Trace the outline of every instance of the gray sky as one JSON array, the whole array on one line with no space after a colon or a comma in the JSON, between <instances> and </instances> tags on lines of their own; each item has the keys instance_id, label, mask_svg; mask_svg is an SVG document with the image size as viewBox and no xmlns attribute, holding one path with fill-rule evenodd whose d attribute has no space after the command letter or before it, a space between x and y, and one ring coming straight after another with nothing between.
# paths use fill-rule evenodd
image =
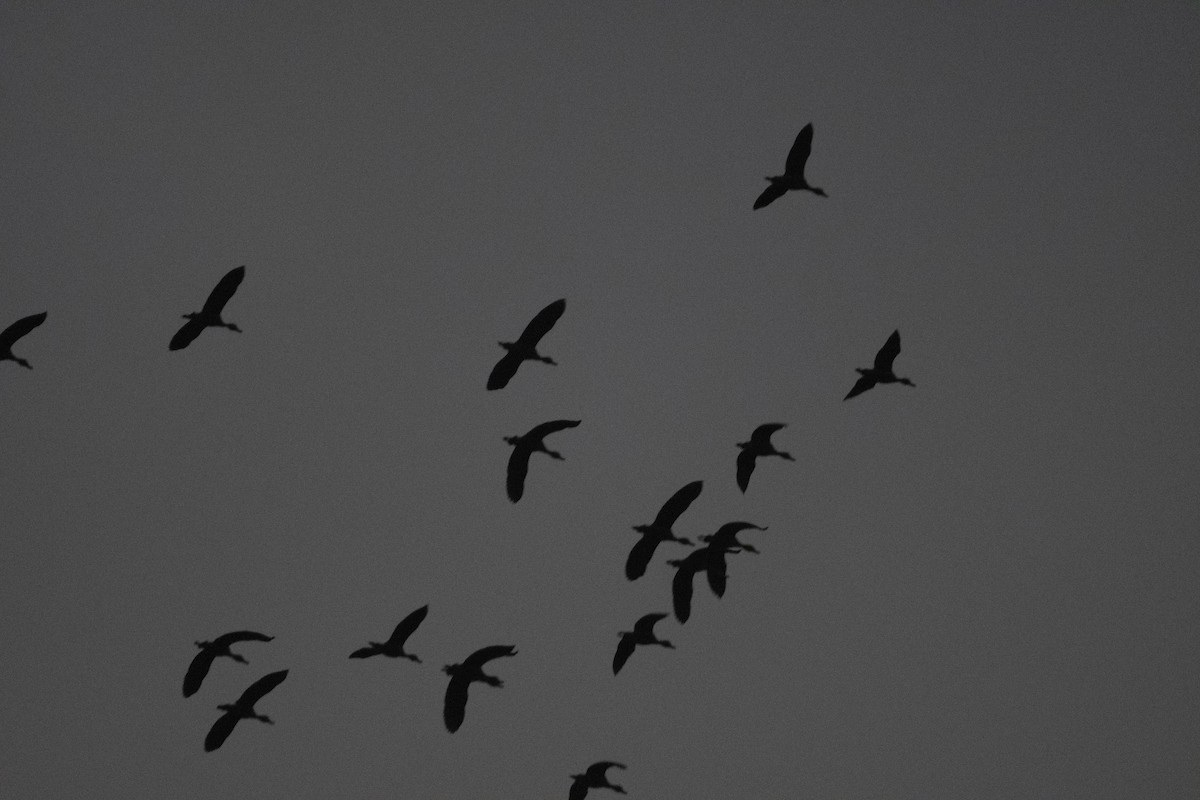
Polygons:
<instances>
[{"instance_id":1,"label":"gray sky","mask_svg":"<svg viewBox=\"0 0 1200 800\"><path fill-rule=\"evenodd\" d=\"M571 774L602 758L629 763L617 777L633 798L879 798L884 800L1190 798L1200 793L1200 613L1197 479L1200 475L1200 225L1200 8L1195 3L901 4L562 4L42 3L0 7L0 325L46 309L49 320L16 347L35 370L0 362L3 538L0 548L0 779L12 797L565 797ZM676 528L693 537L740 518L770 527L746 536L763 554L730 557L728 594L719 602L699 586L691 621L658 626L677 650L640 649L615 679L610 666L617 635L644 612L669 610L668 546L638 583L621 574L634 532L676 488L700 478L706 489ZM442 728L443 665L497 642L520 651L493 666L506 688L475 687L459 733ZM526 364L503 392L483 390L491 366L538 308L564 296L567 312L542 344L560 367ZM521 503L504 498L505 436L559 416L584 421L551 441L567 460L534 459ZM245 263L248 275L225 313L246 332L207 331L185 352L167 352L168 339L227 270ZM265 672L288 667L291 676L259 705L277 724L242 723L219 752L201 750L217 709ZM194 641L242 627L278 637L240 647L250 666L219 660L196 697L179 696ZM831 197L792 193L759 212L750 206L807 121L816 129L807 177ZM763 461L744 496L734 486L735 444L766 420L791 423L774 438L797 462ZM409 645L426 663L346 659L425 602L431 611ZM905 346L895 365L917 388L882 386L845 404L840 399L894 328Z\"/></svg>"}]
</instances>

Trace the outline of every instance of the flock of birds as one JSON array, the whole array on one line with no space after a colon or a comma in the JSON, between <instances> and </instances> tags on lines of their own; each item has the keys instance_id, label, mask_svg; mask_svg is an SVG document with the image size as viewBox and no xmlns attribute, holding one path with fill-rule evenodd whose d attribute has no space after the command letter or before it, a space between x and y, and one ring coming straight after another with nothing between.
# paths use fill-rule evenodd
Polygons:
<instances>
[{"instance_id":1,"label":"flock of birds","mask_svg":"<svg viewBox=\"0 0 1200 800\"><path fill-rule=\"evenodd\" d=\"M640 536L625 559L625 577L632 582L642 577L659 546L668 542L697 548L685 557L664 562L676 569L671 588L673 614L681 625L690 618L694 576L702 571L714 596L723 597L726 587L727 555L759 551L737 537L746 530L764 531L767 527L744 521L727 522L711 534L699 537L702 547L674 532L676 521L702 493L703 481L687 483L666 500L651 523L631 526ZM489 661L518 654L514 645L490 645L471 652L461 663L445 665L441 670L450 677L444 698L443 722L451 734L464 723L469 686L474 682L500 688L504 682L482 670ZM564 314L566 301L559 298L537 313L514 342L498 342L506 352L488 376L487 390L503 390L526 361L557 363L537 350L540 343ZM522 499L531 456L537 452L559 461L564 457L544 444L546 436L580 426L580 420L559 419L540 423L522 435L503 437L513 449L507 464L506 494L514 504ZM255 680L234 702L216 706L223 714L213 723L204 740L205 752L221 748L240 720L254 719L272 725L272 720L254 707L288 677L288 670L279 670ZM245 266L239 266L222 277L199 311L182 315L187 321L169 341L170 351L183 350L208 328L218 327L241 333L240 327L224 320L221 314L245 278ZM247 659L229 649L236 643L273 641L273 636L241 629L195 644L199 649L182 680L184 698L197 694L214 661L222 657L245 664ZM754 202L754 210L764 207L792 190L805 190L826 198L825 192L808 184L803 173L811 150L813 131L811 122L799 132L787 157L783 175L766 177L769 185ZM793 456L776 448L770 439L785 423L759 424L747 441L737 443L736 484L745 494L759 458L774 456L792 462ZM422 663L419 657L405 650L407 642L428 615L428 604L404 616L385 642L371 642L349 654L351 660L380 656ZM892 364L900 351L900 332L894 331L876 354L872 368L855 368L860 376L844 399L854 398L879 384L897 383L913 387L912 380L895 375ZM670 614L655 611L641 616L630 631L621 631L611 666L616 676L638 647L655 645L673 650L674 644L657 636L653 628ZM624 788L608 781L607 770L626 766L617 762L600 760L572 778L569 800L582 800L591 788L605 788L624 794ZM31 370L30 362L12 353L13 345L46 321L46 311L17 320L0 333L0 361L9 360Z\"/></svg>"}]
</instances>

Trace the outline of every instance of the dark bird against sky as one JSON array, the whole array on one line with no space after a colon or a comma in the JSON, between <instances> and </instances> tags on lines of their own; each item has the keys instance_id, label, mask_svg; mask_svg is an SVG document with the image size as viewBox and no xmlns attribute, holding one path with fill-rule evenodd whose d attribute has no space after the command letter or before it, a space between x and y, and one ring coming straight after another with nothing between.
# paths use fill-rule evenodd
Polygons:
<instances>
[{"instance_id":1,"label":"dark bird against sky","mask_svg":"<svg viewBox=\"0 0 1200 800\"><path fill-rule=\"evenodd\" d=\"M898 377L893 373L893 361L900 352L900 335L896 329L876 354L873 368L855 368L862 375L843 400L847 400L871 389L878 383L899 383L909 386L916 386L908 378Z\"/></svg>"},{"instance_id":2,"label":"dark bird against sky","mask_svg":"<svg viewBox=\"0 0 1200 800\"><path fill-rule=\"evenodd\" d=\"M235 643L245 641L254 641L267 642L272 641L274 637L251 631L234 631L218 637L211 641L198 641L194 644L201 649L193 659L186 673L183 684L183 694L185 698L191 696L199 689L215 658L226 657L243 664L248 663L244 657L231 651L230 646Z\"/></svg>"},{"instance_id":3,"label":"dark bird against sky","mask_svg":"<svg viewBox=\"0 0 1200 800\"><path fill-rule=\"evenodd\" d=\"M755 210L764 207L780 197L790 190L806 190L823 197L828 197L822 189L810 186L805 179L804 170L811 151L813 127L810 122L799 132L787 157L784 174L765 178L771 183L758 197L753 206Z\"/></svg>"},{"instance_id":4,"label":"dark bird against sky","mask_svg":"<svg viewBox=\"0 0 1200 800\"><path fill-rule=\"evenodd\" d=\"M42 313L28 316L20 319L10 325L0 333L0 361L11 360L28 369L33 369L28 361L13 354L11 347L17 341L44 322L47 317L47 311Z\"/></svg>"},{"instance_id":5,"label":"dark bird against sky","mask_svg":"<svg viewBox=\"0 0 1200 800\"><path fill-rule=\"evenodd\" d=\"M632 529L643 535L630 551L625 568L626 577L632 581L642 576L659 543L666 541L673 541L690 546L693 544L689 539L675 535L672 527L679 517L699 495L703 487L703 481L693 481L675 492L663 505L652 523L632 526Z\"/></svg>"},{"instance_id":6,"label":"dark bird against sky","mask_svg":"<svg viewBox=\"0 0 1200 800\"><path fill-rule=\"evenodd\" d=\"M745 551L757 554L757 549L738 540L737 535L740 531L749 529L760 530L768 530L763 526L759 526L748 522L741 521L723 524L714 534L699 537L706 542L709 558L705 567L708 583L714 594L719 598L724 596L727 579L727 567L725 554Z\"/></svg>"},{"instance_id":7,"label":"dark bird against sky","mask_svg":"<svg viewBox=\"0 0 1200 800\"><path fill-rule=\"evenodd\" d=\"M570 775L573 780L568 800L583 800L590 788L607 788L622 794L626 794L625 789L621 786L610 783L606 776L606 771L613 767L625 769L625 765L617 762L609 761L602 761L591 764L584 774Z\"/></svg>"},{"instance_id":8,"label":"dark bird against sky","mask_svg":"<svg viewBox=\"0 0 1200 800\"><path fill-rule=\"evenodd\" d=\"M723 552L718 545L711 543L694 551L683 559L666 561L670 565L676 567L676 573L672 581L673 610L679 623L686 623L690 615L694 575L701 570L708 571L710 562L718 556L721 560L721 569L723 573Z\"/></svg>"},{"instance_id":9,"label":"dark bird against sky","mask_svg":"<svg viewBox=\"0 0 1200 800\"><path fill-rule=\"evenodd\" d=\"M247 688L234 704L220 704L217 708L225 712L212 726L205 739L204 748L207 753L220 747L241 719L255 719L273 725L271 718L255 713L254 705L283 681L288 676L288 669L267 674Z\"/></svg>"},{"instance_id":10,"label":"dark bird against sky","mask_svg":"<svg viewBox=\"0 0 1200 800\"><path fill-rule=\"evenodd\" d=\"M502 389L516 373L521 363L526 360L535 360L554 365L555 361L537 352L537 345L542 337L552 328L565 310L565 299L559 299L546 306L530 321L516 342L498 342L507 352L497 363L490 374L487 385L488 390Z\"/></svg>"},{"instance_id":11,"label":"dark bird against sky","mask_svg":"<svg viewBox=\"0 0 1200 800\"><path fill-rule=\"evenodd\" d=\"M529 459L533 452L542 452L557 460L564 460L560 453L547 449L543 440L545 436L564 429L577 427L581 420L553 420L538 425L523 435L504 437L504 441L515 447L508 461L506 489L509 499L515 503L519 501L523 494Z\"/></svg>"},{"instance_id":12,"label":"dark bird against sky","mask_svg":"<svg viewBox=\"0 0 1200 800\"><path fill-rule=\"evenodd\" d=\"M222 318L221 314L226 304L234 294L244 277L246 267L240 266L226 273L211 292L200 312L193 312L181 315L188 320L171 339L169 349L173 351L185 348L207 327L224 327L236 332L241 332L240 328L234 324L225 322Z\"/></svg>"},{"instance_id":13,"label":"dark bird against sky","mask_svg":"<svg viewBox=\"0 0 1200 800\"><path fill-rule=\"evenodd\" d=\"M517 653L515 646L495 645L477 650L461 663L443 666L443 671L452 677L445 693L444 712L444 722L447 729L452 733L458 730L464 719L469 685L473 682L482 682L495 687L503 687L501 679L483 672L481 667L487 662L496 658L513 656Z\"/></svg>"},{"instance_id":14,"label":"dark bird against sky","mask_svg":"<svg viewBox=\"0 0 1200 800\"><path fill-rule=\"evenodd\" d=\"M653 631L655 623L669 615L665 613L650 613L644 615L636 621L633 631L619 631L621 638L614 656L612 667L614 676L618 673L638 645L647 645L656 644L669 649L674 649L674 645L668 640L659 639Z\"/></svg>"},{"instance_id":15,"label":"dark bird against sky","mask_svg":"<svg viewBox=\"0 0 1200 800\"><path fill-rule=\"evenodd\" d=\"M754 470L757 458L761 456L777 456L790 461L796 460L788 453L776 450L770 439L771 435L776 431L786 427L786 423L769 423L758 426L753 432L749 441L736 444L742 450L737 459L737 484L743 493L747 490L750 477Z\"/></svg>"},{"instance_id":16,"label":"dark bird against sky","mask_svg":"<svg viewBox=\"0 0 1200 800\"><path fill-rule=\"evenodd\" d=\"M402 657L420 663L420 659L415 655L405 652L404 647L407 640L425 618L428 612L428 604L406 616L395 628L391 636L387 641L382 643L369 641L368 646L360 648L351 653L349 659L360 659L378 655L382 655L392 658Z\"/></svg>"}]
</instances>

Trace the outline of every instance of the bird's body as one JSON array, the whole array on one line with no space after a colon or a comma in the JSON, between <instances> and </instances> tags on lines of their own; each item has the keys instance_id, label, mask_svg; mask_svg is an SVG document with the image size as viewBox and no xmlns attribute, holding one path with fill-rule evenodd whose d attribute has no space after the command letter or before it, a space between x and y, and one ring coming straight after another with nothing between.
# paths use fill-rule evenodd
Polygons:
<instances>
[{"instance_id":1,"label":"bird's body","mask_svg":"<svg viewBox=\"0 0 1200 800\"><path fill-rule=\"evenodd\" d=\"M209 670L212 663L217 657L226 657L243 664L248 663L242 656L232 652L229 647L235 643L245 641L256 641L267 642L272 641L274 637L251 631L235 631L218 637L211 641L198 641L194 643L202 650L193 659L185 675L183 686L183 694L185 698L194 694L200 687Z\"/></svg>"},{"instance_id":2,"label":"bird's body","mask_svg":"<svg viewBox=\"0 0 1200 800\"><path fill-rule=\"evenodd\" d=\"M688 538L676 536L672 527L679 517L701 493L703 486L703 481L693 481L677 491L662 506L653 522L649 524L632 526L632 529L640 533L641 537L631 550L627 560L625 570L627 579L632 581L642 576L659 543L672 540L692 547L692 543Z\"/></svg>"},{"instance_id":3,"label":"bird's body","mask_svg":"<svg viewBox=\"0 0 1200 800\"><path fill-rule=\"evenodd\" d=\"M559 299L546 306L530 321L516 342L498 342L507 352L496 364L490 373L487 385L488 390L503 389L515 374L523 361L534 360L554 365L555 361L538 353L537 346L540 340L553 326L565 311L565 299Z\"/></svg>"},{"instance_id":4,"label":"bird's body","mask_svg":"<svg viewBox=\"0 0 1200 800\"><path fill-rule=\"evenodd\" d=\"M809 123L799 132L787 157L784 174L765 177L771 183L756 200L753 207L756 210L766 206L789 191L796 190L806 190L823 197L828 197L822 189L810 186L805 179L804 170L811 151L813 132L813 124Z\"/></svg>"},{"instance_id":5,"label":"bird's body","mask_svg":"<svg viewBox=\"0 0 1200 800\"><path fill-rule=\"evenodd\" d=\"M404 647L407 640L425 618L428 612L428 604L410 613L396 626L390 638L385 642L368 642L368 646L356 650L350 654L349 659L360 659L378 655L382 655L392 658L402 657L420 663L420 659L415 655L405 652Z\"/></svg>"},{"instance_id":6,"label":"bird's body","mask_svg":"<svg viewBox=\"0 0 1200 800\"><path fill-rule=\"evenodd\" d=\"M727 576L725 553L749 552L759 554L757 549L738 540L737 535L740 531L748 529L767 530L766 526L758 526L750 522L738 521L724 524L713 534L700 537L711 549L710 556L706 566L706 575L711 589L718 598L723 597L726 588Z\"/></svg>"},{"instance_id":7,"label":"bird's body","mask_svg":"<svg viewBox=\"0 0 1200 800\"><path fill-rule=\"evenodd\" d=\"M679 623L686 623L690 615L693 592L693 578L696 573L701 571L718 570L723 576L724 570L724 552L720 546L711 543L694 551L683 559L667 561L668 564L677 568L672 583L673 610Z\"/></svg>"},{"instance_id":8,"label":"bird's body","mask_svg":"<svg viewBox=\"0 0 1200 800\"><path fill-rule=\"evenodd\" d=\"M670 649L675 649L671 641L659 639L653 631L655 623L669 615L664 613L649 613L639 618L635 624L633 631L619 631L621 638L615 654L612 666L614 676L618 673L638 645L650 645L655 644Z\"/></svg>"},{"instance_id":9,"label":"bird's body","mask_svg":"<svg viewBox=\"0 0 1200 800\"><path fill-rule=\"evenodd\" d=\"M543 440L545 436L558 431L576 427L580 424L580 420L553 420L538 425L522 436L503 437L505 441L514 447L508 462L506 488L509 499L514 503L518 502L523 495L524 485L530 456L535 452L541 452L557 460L563 460L563 456L558 452L547 449Z\"/></svg>"},{"instance_id":10,"label":"bird's body","mask_svg":"<svg viewBox=\"0 0 1200 800\"><path fill-rule=\"evenodd\" d=\"M594 763L582 774L568 776L573 779L568 800L583 800L590 788L607 788L622 794L626 794L625 789L621 786L610 783L605 774L609 768L614 767L625 769L625 765L618 762L604 761Z\"/></svg>"},{"instance_id":11,"label":"bird's body","mask_svg":"<svg viewBox=\"0 0 1200 800\"><path fill-rule=\"evenodd\" d=\"M482 672L482 665L495 658L512 656L517 653L515 646L495 645L477 650L461 663L443 666L443 672L451 676L445 697L444 708L444 722L447 729L452 733L458 730L464 719L469 685L473 682L482 682L495 687L502 687L503 683L499 678Z\"/></svg>"},{"instance_id":12,"label":"bird's body","mask_svg":"<svg viewBox=\"0 0 1200 800\"><path fill-rule=\"evenodd\" d=\"M12 345L27 334L42 324L47 318L47 311L37 314L24 317L11 324L0 333L0 361L10 360L28 369L33 369L27 360L17 356L12 351Z\"/></svg>"},{"instance_id":13,"label":"bird's body","mask_svg":"<svg viewBox=\"0 0 1200 800\"><path fill-rule=\"evenodd\" d=\"M900 335L896 329L877 353L873 368L855 368L861 376L843 400L847 400L869 390L877 384L898 383L912 387L914 383L907 378L896 376L893 370L893 363L900 350Z\"/></svg>"},{"instance_id":14,"label":"bird's body","mask_svg":"<svg viewBox=\"0 0 1200 800\"><path fill-rule=\"evenodd\" d=\"M169 349L173 351L185 348L207 327L223 327L236 332L242 332L238 326L224 321L221 315L225 305L233 295L244 278L245 266L240 266L226 273L211 292L200 312L187 313L182 316L188 320L171 339Z\"/></svg>"},{"instance_id":15,"label":"bird's body","mask_svg":"<svg viewBox=\"0 0 1200 800\"><path fill-rule=\"evenodd\" d=\"M770 437L776 431L785 427L786 423L769 423L758 426L753 432L749 441L736 444L741 449L737 461L737 484L743 493L747 490L750 477L754 470L757 458L763 456L777 456L789 461L795 460L789 453L777 450L771 442Z\"/></svg>"},{"instance_id":16,"label":"bird's body","mask_svg":"<svg viewBox=\"0 0 1200 800\"><path fill-rule=\"evenodd\" d=\"M220 704L217 708L225 712L212 726L206 737L204 747L206 752L210 752L220 747L241 719L255 719L273 725L271 718L255 713L254 704L281 683L288 676L288 670L282 670L264 676L248 687L234 704Z\"/></svg>"}]
</instances>

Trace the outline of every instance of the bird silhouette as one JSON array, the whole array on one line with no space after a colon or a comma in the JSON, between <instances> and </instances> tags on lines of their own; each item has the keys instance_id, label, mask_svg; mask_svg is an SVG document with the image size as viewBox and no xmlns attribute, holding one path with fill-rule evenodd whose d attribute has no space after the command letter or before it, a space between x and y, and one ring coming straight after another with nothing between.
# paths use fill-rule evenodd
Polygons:
<instances>
[{"instance_id":1,"label":"bird silhouette","mask_svg":"<svg viewBox=\"0 0 1200 800\"><path fill-rule=\"evenodd\" d=\"M19 319L0 332L0 361L11 360L28 369L33 369L28 361L13 354L11 348L13 344L44 322L47 317L47 311Z\"/></svg>"},{"instance_id":2,"label":"bird silhouette","mask_svg":"<svg viewBox=\"0 0 1200 800\"><path fill-rule=\"evenodd\" d=\"M690 615L693 592L693 579L696 572L710 570L710 561L723 573L724 569L724 552L720 543L710 543L705 546L697 549L681 560L670 560L666 563L677 568L672 583L673 610L679 623L686 623Z\"/></svg>"},{"instance_id":3,"label":"bird silhouette","mask_svg":"<svg viewBox=\"0 0 1200 800\"><path fill-rule=\"evenodd\" d=\"M211 641L198 641L194 644L202 650L193 659L185 675L183 683L183 697L188 697L198 691L215 658L226 657L243 664L248 663L244 657L231 651L230 646L235 643L243 641L256 641L267 642L272 641L274 637L251 631L234 631L218 637Z\"/></svg>"},{"instance_id":4,"label":"bird silhouette","mask_svg":"<svg viewBox=\"0 0 1200 800\"><path fill-rule=\"evenodd\" d=\"M225 712L212 726L205 738L204 748L207 753L219 748L230 734L240 719L255 719L270 724L274 723L268 716L256 714L254 705L283 681L288 676L288 669L267 674L249 686L234 704L223 704L216 707Z\"/></svg>"},{"instance_id":5,"label":"bird silhouette","mask_svg":"<svg viewBox=\"0 0 1200 800\"><path fill-rule=\"evenodd\" d=\"M507 350L506 354L497 362L490 373L487 385L488 391L504 388L516 372L523 361L534 360L554 365L555 361L538 353L537 345L540 340L554 325L565 310L565 299L559 299L546 306L530 321L516 342L499 342L499 345Z\"/></svg>"},{"instance_id":6,"label":"bird silhouette","mask_svg":"<svg viewBox=\"0 0 1200 800\"><path fill-rule=\"evenodd\" d=\"M705 566L706 574L710 588L718 598L723 597L726 588L727 576L726 553L748 552L759 554L757 549L738 540L737 535L740 531L748 529L767 530L766 526L759 526L748 522L740 521L723 524L714 534L701 536L701 540L707 542L710 549L710 556Z\"/></svg>"},{"instance_id":7,"label":"bird silhouette","mask_svg":"<svg viewBox=\"0 0 1200 800\"><path fill-rule=\"evenodd\" d=\"M239 266L222 277L207 299L201 311L181 315L189 321L183 325L171 339L168 349L175 351L186 347L207 327L224 327L236 332L242 332L235 324L226 322L221 318L221 313L227 303L234 294L245 276L245 266Z\"/></svg>"},{"instance_id":8,"label":"bird silhouette","mask_svg":"<svg viewBox=\"0 0 1200 800\"><path fill-rule=\"evenodd\" d=\"M482 666L487 662L495 658L512 656L517 653L515 646L501 645L494 645L477 650L461 663L443 666L443 671L451 677L445 696L444 711L444 722L447 729L452 733L458 730L464 719L469 685L473 682L482 682L495 687L502 687L503 683L499 678L483 673Z\"/></svg>"},{"instance_id":9,"label":"bird silhouette","mask_svg":"<svg viewBox=\"0 0 1200 800\"><path fill-rule=\"evenodd\" d=\"M407 640L425 618L428 612L428 604L406 616L395 628L390 638L385 642L368 642L368 646L357 649L348 656L352 659L360 659L378 655L382 655L392 658L402 657L420 663L420 659L415 655L405 652L404 647Z\"/></svg>"},{"instance_id":10,"label":"bird silhouette","mask_svg":"<svg viewBox=\"0 0 1200 800\"><path fill-rule=\"evenodd\" d=\"M573 780L568 800L583 800L590 788L607 788L622 794L626 794L625 789L621 786L610 783L606 776L606 771L613 766L625 770L625 765L617 762L609 761L601 761L590 765L584 774L570 775Z\"/></svg>"},{"instance_id":11,"label":"bird silhouette","mask_svg":"<svg viewBox=\"0 0 1200 800\"><path fill-rule=\"evenodd\" d=\"M632 548L626 561L625 572L627 579L632 581L642 576L659 543L666 541L673 541L690 546L693 544L688 538L675 536L672 527L679 517L699 495L703 487L703 481L693 481L675 492L663 505L652 523L632 526L633 530L639 532L642 536Z\"/></svg>"},{"instance_id":12,"label":"bird silhouette","mask_svg":"<svg viewBox=\"0 0 1200 800\"><path fill-rule=\"evenodd\" d=\"M563 456L559 453L546 448L543 440L545 436L564 429L577 427L581 420L553 420L538 425L522 436L506 436L503 440L514 447L507 466L507 495L514 504L522 498L529 459L533 452L542 452L557 460L563 460Z\"/></svg>"},{"instance_id":13,"label":"bird silhouette","mask_svg":"<svg viewBox=\"0 0 1200 800\"><path fill-rule=\"evenodd\" d=\"M828 197L823 190L809 185L804 176L804 170L811 151L813 127L810 123L803 127L797 136L787 157L784 174L765 178L771 183L756 199L753 208L757 210L769 204L791 190L806 190L823 197Z\"/></svg>"},{"instance_id":14,"label":"bird silhouette","mask_svg":"<svg viewBox=\"0 0 1200 800\"><path fill-rule=\"evenodd\" d=\"M675 649L670 641L657 638L653 631L656 622L668 616L666 613L648 613L639 618L635 624L633 631L619 631L621 638L615 653L612 666L614 675L618 674L620 670L638 645L647 645L656 644L669 649Z\"/></svg>"},{"instance_id":15,"label":"bird silhouette","mask_svg":"<svg viewBox=\"0 0 1200 800\"><path fill-rule=\"evenodd\" d=\"M788 453L776 450L770 440L771 435L776 431L786 427L786 423L769 423L758 426L753 432L749 441L736 444L742 450L737 459L737 483L743 494L747 490L750 477L754 470L757 457L762 456L777 456L790 461L796 460Z\"/></svg>"},{"instance_id":16,"label":"bird silhouette","mask_svg":"<svg viewBox=\"0 0 1200 800\"><path fill-rule=\"evenodd\" d=\"M897 377L893 371L893 364L894 360L901 350L899 333L897 329L890 336L885 343L876 354L873 368L855 368L862 375L844 398L846 400L863 393L874 387L878 383L898 383L910 386L916 386L909 378Z\"/></svg>"}]
</instances>

